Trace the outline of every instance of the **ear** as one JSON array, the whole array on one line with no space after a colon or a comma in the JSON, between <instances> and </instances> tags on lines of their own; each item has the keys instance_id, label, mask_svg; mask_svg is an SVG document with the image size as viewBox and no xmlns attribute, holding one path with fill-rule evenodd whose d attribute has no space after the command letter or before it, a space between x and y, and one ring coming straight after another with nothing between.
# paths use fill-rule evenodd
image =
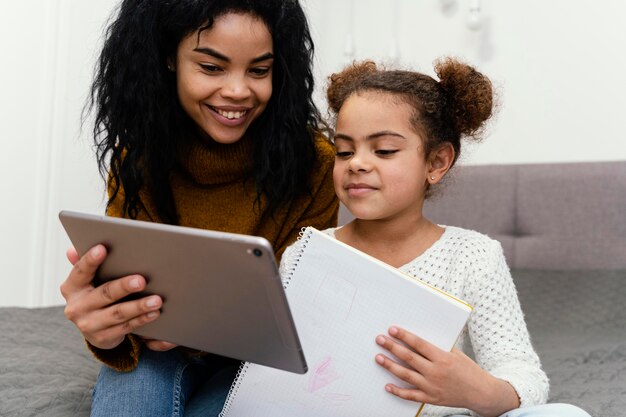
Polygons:
<instances>
[{"instance_id":1,"label":"ear","mask_svg":"<svg viewBox=\"0 0 626 417\"><path fill-rule=\"evenodd\" d=\"M171 72L175 72L176 70L175 59L174 59L171 57L170 57L166 59L166 65L167 69Z\"/></svg>"},{"instance_id":2,"label":"ear","mask_svg":"<svg viewBox=\"0 0 626 417\"><path fill-rule=\"evenodd\" d=\"M429 184L433 185L440 181L446 174L451 167L454 161L455 153L452 143L446 142L431 152L427 166L428 170L427 175L428 175L427 180Z\"/></svg>"}]
</instances>

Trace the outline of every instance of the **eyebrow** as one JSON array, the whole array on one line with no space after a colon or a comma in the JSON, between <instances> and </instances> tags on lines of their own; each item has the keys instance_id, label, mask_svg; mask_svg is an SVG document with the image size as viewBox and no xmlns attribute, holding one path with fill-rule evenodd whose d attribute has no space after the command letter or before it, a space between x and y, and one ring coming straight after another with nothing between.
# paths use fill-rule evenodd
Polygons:
<instances>
[{"instance_id":1,"label":"eyebrow","mask_svg":"<svg viewBox=\"0 0 626 417\"><path fill-rule=\"evenodd\" d=\"M371 140L376 139L380 137L387 136L391 136L406 139L403 135L393 131L385 130L386 131L381 131L373 133L367 136L365 140ZM344 134L338 133L334 135L334 139L340 139L350 141L354 141L354 138Z\"/></svg>"},{"instance_id":2,"label":"eyebrow","mask_svg":"<svg viewBox=\"0 0 626 417\"><path fill-rule=\"evenodd\" d=\"M193 50L195 51L213 57L226 62L231 62L230 58L215 50L211 48L207 47L198 47ZM273 54L269 52L253 59L250 63L256 63L275 58Z\"/></svg>"}]
</instances>

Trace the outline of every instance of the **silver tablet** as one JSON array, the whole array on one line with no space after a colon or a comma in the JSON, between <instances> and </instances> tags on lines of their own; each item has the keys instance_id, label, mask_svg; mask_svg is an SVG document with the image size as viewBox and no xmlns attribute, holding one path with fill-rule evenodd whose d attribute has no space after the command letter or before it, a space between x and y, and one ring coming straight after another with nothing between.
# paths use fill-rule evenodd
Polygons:
<instances>
[{"instance_id":1,"label":"silver tablet","mask_svg":"<svg viewBox=\"0 0 626 417\"><path fill-rule=\"evenodd\" d=\"M102 243L108 249L108 256L97 272L94 284L132 274L142 274L148 282L145 292L139 295L159 294L164 300L159 319L134 331L140 336L168 341L179 345L297 373L306 373L307 366L281 281L272 248L266 239L258 237L66 211L61 211L58 216L71 241L81 256L96 244Z\"/></svg>"}]
</instances>

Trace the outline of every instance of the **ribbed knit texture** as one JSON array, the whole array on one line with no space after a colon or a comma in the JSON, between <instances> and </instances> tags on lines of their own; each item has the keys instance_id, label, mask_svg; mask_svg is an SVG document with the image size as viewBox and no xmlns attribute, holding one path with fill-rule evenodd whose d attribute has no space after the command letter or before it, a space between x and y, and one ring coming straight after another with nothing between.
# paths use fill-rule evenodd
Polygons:
<instances>
[{"instance_id":1,"label":"ribbed knit texture","mask_svg":"<svg viewBox=\"0 0 626 417\"><path fill-rule=\"evenodd\" d=\"M474 310L455 347L474 357L478 365L496 377L509 382L518 393L522 407L546 403L548 397L549 383L546 375L541 368L539 359L531 344L524 318L510 272L505 260L500 243L480 233L451 226L444 226L445 230L441 238L422 254L407 264L398 269L469 303ZM419 417L436 417L454 414L476 415L468 410L426 405ZM297 243L285 251L281 265L281 273L285 271L294 263ZM334 237L336 229L326 229L326 233Z\"/></svg>"},{"instance_id":2,"label":"ribbed knit texture","mask_svg":"<svg viewBox=\"0 0 626 417\"><path fill-rule=\"evenodd\" d=\"M181 151L181 162L179 166L181 173L187 174L194 183L207 186L225 184L240 180L252 171L253 163L251 156L253 144L247 136L232 144L207 143L195 140L189 142L187 148Z\"/></svg>"},{"instance_id":3,"label":"ribbed knit texture","mask_svg":"<svg viewBox=\"0 0 626 417\"><path fill-rule=\"evenodd\" d=\"M312 171L310 195L304 195L281 207L272 216L265 210L259 208L254 180L248 175L252 168L252 144L246 137L236 143L227 145L194 142L184 151L179 168L172 173L171 182L179 218L179 224L183 226L261 236L270 242L279 258L287 246L295 241L301 228L311 226L323 229L337 224L338 201L334 192L332 174L335 152L333 146L323 138L316 139L318 162ZM91 350L98 359L114 369L128 371L133 369L137 364L142 343L139 337L130 334L124 343L114 349L108 350L99 349L89 345ZM140 194L149 212L140 212L136 219L142 220L159 219L148 195L145 191ZM125 217L122 210L123 200L123 189L107 212L108 216Z\"/></svg>"}]
</instances>

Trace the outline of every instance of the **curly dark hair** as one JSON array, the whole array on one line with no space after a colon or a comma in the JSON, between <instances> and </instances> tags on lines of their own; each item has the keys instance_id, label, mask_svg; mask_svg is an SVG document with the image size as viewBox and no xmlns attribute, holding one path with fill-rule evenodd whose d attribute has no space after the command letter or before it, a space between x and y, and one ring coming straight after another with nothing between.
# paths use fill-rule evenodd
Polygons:
<instances>
[{"instance_id":1,"label":"curly dark hair","mask_svg":"<svg viewBox=\"0 0 626 417\"><path fill-rule=\"evenodd\" d=\"M256 185L258 201L265 195L270 213L283 203L310 189L309 178L316 160L314 133L325 126L312 97L314 86L312 63L314 48L306 17L298 0L123 0L115 17L106 30L104 46L99 57L86 113L95 111L94 139L100 174L110 182L110 194L107 207L118 197L121 185L124 191L124 212L133 219L145 206L139 191L146 188L162 222L176 224L178 217L169 178L178 158L179 142L194 132L192 120L181 107L177 97L175 77L167 68L167 61L175 56L181 40L194 32L210 29L215 19L230 12L247 13L259 18L267 25L274 44L273 93L264 112L251 124L247 134L252 136L254 168L251 174Z\"/></svg>"},{"instance_id":2,"label":"curly dark hair","mask_svg":"<svg viewBox=\"0 0 626 417\"><path fill-rule=\"evenodd\" d=\"M443 144L450 143L455 151L454 164L461 153L461 138L480 140L486 122L493 114L495 97L491 81L473 67L452 58L443 58L435 62L435 71L440 80L439 82L428 75L413 71L380 69L373 61L356 62L339 73L330 76L327 97L330 109L336 116L346 100L353 94L368 91L377 91L396 95L410 105L414 110L412 126L423 135L426 156Z\"/></svg>"}]
</instances>

